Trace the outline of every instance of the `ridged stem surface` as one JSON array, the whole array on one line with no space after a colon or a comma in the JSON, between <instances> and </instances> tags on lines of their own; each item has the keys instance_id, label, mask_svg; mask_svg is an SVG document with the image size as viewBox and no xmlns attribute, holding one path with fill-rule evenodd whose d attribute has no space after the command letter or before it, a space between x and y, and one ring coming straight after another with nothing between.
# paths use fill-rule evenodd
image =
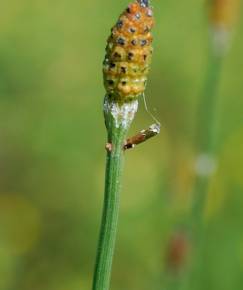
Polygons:
<instances>
[{"instance_id":1,"label":"ridged stem surface","mask_svg":"<svg viewBox=\"0 0 243 290\"><path fill-rule=\"evenodd\" d=\"M115 101L110 100L106 97L104 107L105 118L108 136L107 156L106 165L105 187L104 198L104 202L100 233L93 282L93 290L110 290L110 282L112 267L112 263L114 254L118 220L121 180L121 176L123 168L124 152L123 148L127 133L131 123L137 110L138 105L137 100L120 105Z\"/></svg>"}]
</instances>

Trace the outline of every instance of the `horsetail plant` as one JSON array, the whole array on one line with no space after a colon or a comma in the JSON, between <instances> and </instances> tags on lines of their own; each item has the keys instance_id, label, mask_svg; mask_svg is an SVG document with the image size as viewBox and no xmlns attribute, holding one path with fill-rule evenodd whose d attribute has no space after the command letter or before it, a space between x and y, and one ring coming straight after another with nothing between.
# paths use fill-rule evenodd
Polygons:
<instances>
[{"instance_id":1,"label":"horsetail plant","mask_svg":"<svg viewBox=\"0 0 243 290\"><path fill-rule=\"evenodd\" d=\"M196 129L198 136L196 145L198 153L198 157L196 161L196 170L197 176L195 186L197 196L193 211L194 211L194 216L193 220L197 223L200 219L197 215L201 215L205 204L205 195L206 195L210 178L215 171L217 163L215 158L216 150L217 128L216 124L218 100L217 95L217 91L219 83L221 70L224 58L229 48L232 33L232 29L237 17L237 13L239 6L239 0L210 0L208 3L209 27L211 33L209 54L207 68L200 100L199 99L197 127ZM197 224L194 228L200 229Z\"/></svg>"},{"instance_id":2,"label":"horsetail plant","mask_svg":"<svg viewBox=\"0 0 243 290\"><path fill-rule=\"evenodd\" d=\"M104 87L105 85L106 93L104 100L104 111L105 123L107 130L108 139L106 147L107 153L104 201L103 212L98 247L93 282L93 290L108 290L110 286L110 280L117 228L119 205L119 195L121 183L121 176L123 165L124 151L146 140L159 133L159 125L153 125L147 130L142 131L137 135L129 139L125 142L127 133L137 111L138 107L138 97L143 94L146 86L148 72L149 72L152 53L152 39L151 30L154 24L153 13L152 8L148 0L136 0L127 7L125 11L121 14L117 22L113 28L107 42L106 53L103 65Z\"/></svg>"},{"instance_id":3,"label":"horsetail plant","mask_svg":"<svg viewBox=\"0 0 243 290\"><path fill-rule=\"evenodd\" d=\"M188 215L186 221L186 225L192 233L194 242L194 253L192 262L189 269L179 278L175 275L168 284L168 289L187 289L189 288L196 289L196 285L192 285L196 275L200 276L203 271L204 261L203 248L204 244L205 230L203 222L203 216L209 184L211 178L217 169L217 136L218 132L217 128L218 102L218 87L224 59L230 46L233 27L236 21L239 8L240 0L205 0L207 6L209 29L210 34L209 41L208 59L205 77L199 102L196 123L196 132L195 145L196 149L195 172L196 176L193 190L195 194L191 211Z\"/></svg>"},{"instance_id":4,"label":"horsetail plant","mask_svg":"<svg viewBox=\"0 0 243 290\"><path fill-rule=\"evenodd\" d=\"M212 48L214 53L219 57L224 56L227 52L230 46L230 42L232 34L232 29L236 21L239 8L240 0L208 0L208 10L210 26L211 34Z\"/></svg>"},{"instance_id":5,"label":"horsetail plant","mask_svg":"<svg viewBox=\"0 0 243 290\"><path fill-rule=\"evenodd\" d=\"M203 215L206 202L206 198L211 178L217 169L217 153L218 117L218 88L224 59L230 45L233 26L237 17L237 13L239 6L239 0L207 0L210 35L210 45L208 55L208 60L205 78L203 85L201 96L199 100L198 111L196 123L196 131L197 135L196 142L197 157L195 166L196 176L194 188L195 195L191 213L189 218L196 244L196 251L194 259L194 263L190 277L201 274L203 270L204 262L203 248L204 244L205 230L203 220Z\"/></svg>"}]
</instances>

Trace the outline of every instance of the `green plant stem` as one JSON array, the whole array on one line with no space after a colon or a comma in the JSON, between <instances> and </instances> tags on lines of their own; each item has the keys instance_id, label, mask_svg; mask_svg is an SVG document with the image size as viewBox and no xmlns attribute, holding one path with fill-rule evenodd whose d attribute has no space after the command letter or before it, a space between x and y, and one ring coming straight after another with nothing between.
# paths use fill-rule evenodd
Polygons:
<instances>
[{"instance_id":1,"label":"green plant stem","mask_svg":"<svg viewBox=\"0 0 243 290\"><path fill-rule=\"evenodd\" d=\"M110 286L110 282L113 257L114 253L117 229L119 208L119 201L121 182L121 176L123 167L124 153L123 149L127 133L137 109L137 101L133 101L121 105L109 99L105 99L104 111L108 137L108 143L111 144L110 149L107 150L106 171L105 182L104 203L101 226L97 253L93 283L93 290L108 290Z\"/></svg>"},{"instance_id":2,"label":"green plant stem","mask_svg":"<svg viewBox=\"0 0 243 290\"><path fill-rule=\"evenodd\" d=\"M98 250L96 262L95 272L93 284L93 290L104 290L109 289L110 280L113 256L114 252L117 228L118 217L119 207L119 195L121 180L120 182L123 162L123 157L124 153L122 148L124 143L126 132L127 130L121 127L117 128L113 125L112 127L109 140L111 142L114 149L110 152L107 152L106 174L105 181L105 192L103 212L101 227Z\"/></svg>"},{"instance_id":3,"label":"green plant stem","mask_svg":"<svg viewBox=\"0 0 243 290\"><path fill-rule=\"evenodd\" d=\"M207 68L206 72L200 100L199 101L196 124L196 140L195 145L198 156L202 155L206 156L213 161L215 159L217 134L217 118L218 96L217 91L220 78L220 75L223 58L216 55L211 51L209 55ZM182 225L185 223L186 227L192 235L194 246L194 252L192 262L186 272L178 279L175 277L171 279L167 285L169 290L180 289L196 289L193 281L197 281L196 276L202 274L203 261L204 257L202 256L204 240L204 233L203 216L209 184L211 178L211 174L202 175L197 174L193 190L194 194L192 208Z\"/></svg>"},{"instance_id":4,"label":"green plant stem","mask_svg":"<svg viewBox=\"0 0 243 290\"><path fill-rule=\"evenodd\" d=\"M218 95L217 91L220 78L220 75L223 58L211 53L209 58L205 81L198 109L197 131L196 146L198 157L203 156L207 157L212 163L212 166L217 166L216 154L217 126L217 121ZM190 288L195 289L198 279L202 279L205 255L204 250L205 239L204 212L209 184L211 178L214 171L212 167L212 173L209 170L208 174L201 174L197 172L194 188L194 200L191 212L188 218L189 220L188 224L193 236L194 246L194 253L191 267L189 275L184 281L183 286L187 285L184 289L189 288L188 283L190 283Z\"/></svg>"},{"instance_id":5,"label":"green plant stem","mask_svg":"<svg viewBox=\"0 0 243 290\"><path fill-rule=\"evenodd\" d=\"M197 130L196 146L199 157L201 155L207 156L212 159L212 162L215 161L217 132L217 119L218 96L217 91L220 77L220 73L222 64L222 57L219 57L212 53L211 53L209 58L205 81L200 102L199 103L198 111ZM208 189L209 182L211 177L211 173L204 175L197 174L194 189L195 196L194 203L192 209L192 214L191 218L196 230L197 234L200 232L202 219L206 196Z\"/></svg>"}]
</instances>

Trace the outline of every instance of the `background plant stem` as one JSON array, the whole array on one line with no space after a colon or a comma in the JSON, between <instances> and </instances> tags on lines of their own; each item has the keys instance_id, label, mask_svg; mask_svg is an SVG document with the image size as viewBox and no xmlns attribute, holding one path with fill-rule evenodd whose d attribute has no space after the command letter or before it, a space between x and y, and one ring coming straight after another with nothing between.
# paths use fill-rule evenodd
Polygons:
<instances>
[{"instance_id":1,"label":"background plant stem","mask_svg":"<svg viewBox=\"0 0 243 290\"><path fill-rule=\"evenodd\" d=\"M217 91L219 82L222 63L223 58L215 55L212 51L209 55L208 65L206 73L205 80L200 101L198 107L196 134L196 144L195 144L198 156L202 155L207 156L216 162L216 151L217 129L217 115L218 99L218 95ZM200 231L200 224L202 220L203 212L205 204L205 200L211 175L211 173L204 175L197 174L195 182L194 191L194 202L191 215L192 215L191 220L195 225L194 231Z\"/></svg>"},{"instance_id":2,"label":"background plant stem","mask_svg":"<svg viewBox=\"0 0 243 290\"><path fill-rule=\"evenodd\" d=\"M123 148L124 142L128 128L121 125L116 127L114 118L110 117L110 124L108 128L108 142L112 144L112 150L107 152L105 187L105 193L103 211L100 234L97 254L95 270L93 282L93 290L109 290L112 265L117 229L119 206L119 199L121 179L121 174L123 165L124 153Z\"/></svg>"},{"instance_id":3,"label":"background plant stem","mask_svg":"<svg viewBox=\"0 0 243 290\"><path fill-rule=\"evenodd\" d=\"M216 147L218 132L217 128L218 88L220 78L220 74L223 61L223 57L215 55L212 51L210 51L207 69L203 88L201 98L199 102L196 127L196 139L195 146L197 151L197 157L203 156L213 163L212 166L217 165ZM192 288L195 287L195 281L202 278L203 269L205 262L204 260L206 256L204 252L205 238L204 211L205 209L207 193L209 188L209 183L214 170L204 175L197 172L196 178L193 191L194 195L192 209L188 219L189 221L189 227L192 234L194 246L193 257L190 273L188 278L183 281L187 284L190 283Z\"/></svg>"},{"instance_id":4,"label":"background plant stem","mask_svg":"<svg viewBox=\"0 0 243 290\"><path fill-rule=\"evenodd\" d=\"M204 155L216 162L216 155L217 127L217 118L218 96L217 91L220 78L220 75L223 59L222 57L216 55L210 49L209 54L206 72L198 107L196 124L195 145L197 157ZM204 257L203 253L204 235L203 215L206 202L206 198L211 175L211 174L202 175L197 173L193 191L193 202L191 210L185 220L185 225L186 231L189 231L193 244L193 249L194 249L191 262L184 274L179 277L176 276L168 281L167 285L169 290L180 289L193 289L194 285L191 285L195 279L202 279L200 275L202 270Z\"/></svg>"}]
</instances>

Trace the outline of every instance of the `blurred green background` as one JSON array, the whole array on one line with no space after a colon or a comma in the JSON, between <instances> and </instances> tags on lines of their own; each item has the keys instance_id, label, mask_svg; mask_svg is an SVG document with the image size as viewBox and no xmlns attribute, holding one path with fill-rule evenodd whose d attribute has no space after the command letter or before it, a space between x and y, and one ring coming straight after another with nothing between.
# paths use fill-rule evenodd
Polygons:
<instances>
[{"instance_id":1,"label":"blurred green background","mask_svg":"<svg viewBox=\"0 0 243 290\"><path fill-rule=\"evenodd\" d=\"M103 97L105 93L102 83L102 65L106 39L113 24L128 2L124 0L86 1L68 0L54 1L9 0L1 2L0 19L0 255L0 290L70 290L91 289L92 278L103 199L106 132L102 112ZM165 285L167 269L167 245L171 235L188 212L193 198L194 162L195 157L194 138L197 107L207 65L208 53L208 21L203 0L190 0L182 1L154 1L156 20L153 63L146 94L148 106L162 122L162 130L159 136L127 153L121 200L119 230L113 270L111 289L122 290L126 289L155 290L167 289ZM204 269L192 290L218 289L222 290L243 289L243 116L242 112L243 70L243 21L240 17L234 30L231 48L224 61L218 90L219 104L217 108L218 169L211 180L203 219L207 225L205 244ZM152 121L141 100L139 111L131 129L131 134L149 126Z\"/></svg>"}]
</instances>

